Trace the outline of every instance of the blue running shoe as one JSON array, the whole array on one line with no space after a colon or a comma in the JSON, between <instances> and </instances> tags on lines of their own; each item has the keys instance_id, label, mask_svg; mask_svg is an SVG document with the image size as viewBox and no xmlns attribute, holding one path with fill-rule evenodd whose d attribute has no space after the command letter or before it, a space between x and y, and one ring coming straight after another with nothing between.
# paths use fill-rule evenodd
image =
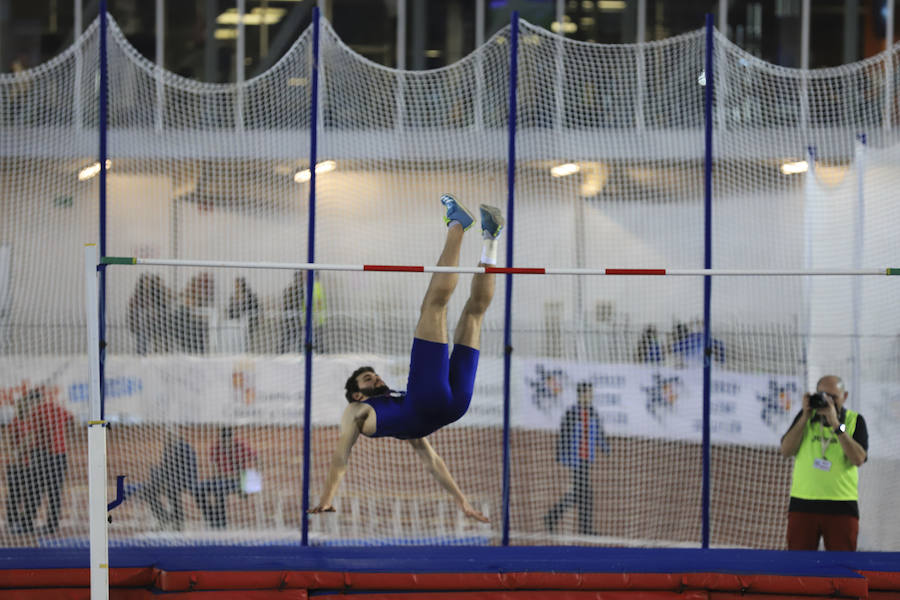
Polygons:
<instances>
[{"instance_id":1,"label":"blue running shoe","mask_svg":"<svg viewBox=\"0 0 900 600\"><path fill-rule=\"evenodd\" d=\"M481 204L480 209L481 223L485 238L490 237L492 240L497 238L505 224L505 219L502 215L500 209L489 205Z\"/></svg>"},{"instance_id":2,"label":"blue running shoe","mask_svg":"<svg viewBox=\"0 0 900 600\"><path fill-rule=\"evenodd\" d=\"M446 207L446 214L443 221L449 226L451 222L455 221L460 223L464 231L468 230L474 222L474 218L470 211L458 202L452 194L443 194L440 199L441 203Z\"/></svg>"}]
</instances>

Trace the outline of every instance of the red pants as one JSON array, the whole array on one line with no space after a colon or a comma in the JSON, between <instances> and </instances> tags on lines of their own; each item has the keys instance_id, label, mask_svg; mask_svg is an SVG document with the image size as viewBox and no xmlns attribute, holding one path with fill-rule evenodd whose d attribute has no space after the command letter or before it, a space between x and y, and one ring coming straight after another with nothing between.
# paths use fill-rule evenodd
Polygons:
<instances>
[{"instance_id":1,"label":"red pants","mask_svg":"<svg viewBox=\"0 0 900 600\"><path fill-rule=\"evenodd\" d=\"M859 522L857 517L846 515L839 515L793 512L789 512L788 518L787 541L789 550L807 550L814 551L818 550L820 536L824 538L825 547L826 551L856 551Z\"/></svg>"}]
</instances>

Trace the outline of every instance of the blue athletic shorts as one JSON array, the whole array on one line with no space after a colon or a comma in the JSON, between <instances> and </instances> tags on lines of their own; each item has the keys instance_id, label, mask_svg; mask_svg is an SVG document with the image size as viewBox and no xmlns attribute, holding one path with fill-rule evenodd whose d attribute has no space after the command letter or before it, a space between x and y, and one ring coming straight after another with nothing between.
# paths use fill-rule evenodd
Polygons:
<instances>
[{"instance_id":1,"label":"blue athletic shorts","mask_svg":"<svg viewBox=\"0 0 900 600\"><path fill-rule=\"evenodd\" d=\"M479 350L456 343L448 358L448 344L433 342L414 338L406 393L373 398L368 401L376 411L376 432L373 437L389 436L404 439L424 437L462 417L468 409L473 392L479 356Z\"/></svg>"}]
</instances>

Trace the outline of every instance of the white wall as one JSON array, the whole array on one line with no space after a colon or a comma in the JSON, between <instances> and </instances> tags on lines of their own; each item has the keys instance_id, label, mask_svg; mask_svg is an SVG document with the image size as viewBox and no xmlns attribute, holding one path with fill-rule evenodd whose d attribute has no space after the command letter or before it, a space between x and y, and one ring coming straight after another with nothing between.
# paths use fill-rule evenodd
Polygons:
<instances>
[{"instance_id":1,"label":"white wall","mask_svg":"<svg viewBox=\"0 0 900 600\"><path fill-rule=\"evenodd\" d=\"M112 173L109 178L109 255L306 262L308 186L262 175L259 182L243 182L242 194L257 190L248 205L261 208L199 208L196 202L174 200L176 185L165 175ZM476 210L481 200L506 207L506 171L480 164L470 168L368 172L344 168L318 177L316 261L322 263L434 264L444 241L439 192L452 191ZM515 220L516 266L575 266L580 255L585 267L703 267L703 217L701 200L658 202L604 196L584 199L554 181L523 177L517 187ZM836 187L814 182L778 194L745 192L715 199L713 267L802 267L806 234L815 242L810 267L852 267L855 176L851 172ZM79 185L71 206L46 208L53 195L38 172L1 182L19 191L14 202L2 202L4 242L12 246L15 321L83 323L81 253L83 242L96 240L96 178ZM591 322L597 302L610 302L637 327L649 321L667 327L675 320L702 315L702 278L555 277L517 276L514 285L514 322L520 326L542 326L546 302L562 302L564 315L574 323ZM331 310L380 319L395 315L413 324L428 275L322 272ZM713 280L714 318L723 321L796 322L806 311L801 278L728 278ZM892 227L884 218L896 211L886 190L896 189L897 170L889 167L892 154L868 159L865 266L887 266L894 251ZM851 281L815 279L810 290L815 301L808 317L813 332L850 332ZM865 312L861 326L869 333L883 331L886 322L897 332L896 317L886 317L890 282L866 283L863 289ZM110 322L121 321L139 270L113 266L108 288ZM256 271L245 274L267 308L279 308L281 292L293 276L289 271ZM216 276L216 304L224 308L232 289L233 271ZM481 252L478 232L466 237L461 263L475 265ZM158 269L178 292L197 269ZM846 344L819 361L823 367L847 359ZM502 326L502 303L499 299L487 317L490 325ZM459 293L451 304L450 319L460 311L465 294ZM584 225L584 253L578 254L576 228ZM500 265L505 264L505 238L500 238ZM468 276L462 276L459 287L468 287ZM497 298L504 297L502 277Z\"/></svg>"}]
</instances>

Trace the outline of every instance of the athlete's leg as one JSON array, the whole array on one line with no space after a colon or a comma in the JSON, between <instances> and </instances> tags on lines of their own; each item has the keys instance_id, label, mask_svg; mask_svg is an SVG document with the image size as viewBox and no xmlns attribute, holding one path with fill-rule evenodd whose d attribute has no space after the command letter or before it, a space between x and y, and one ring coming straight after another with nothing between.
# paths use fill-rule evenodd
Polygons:
<instances>
[{"instance_id":1,"label":"athlete's leg","mask_svg":"<svg viewBox=\"0 0 900 600\"><path fill-rule=\"evenodd\" d=\"M454 344L460 344L478 350L480 346L480 339L481 327L484 316L493 298L495 286L495 273L481 273L473 276L469 298L463 310L455 332ZM479 266L492 266L496 265L497 243L497 238L506 221L497 208L485 205L481 205L480 209L484 242L484 248Z\"/></svg>"},{"instance_id":2,"label":"athlete's leg","mask_svg":"<svg viewBox=\"0 0 900 600\"><path fill-rule=\"evenodd\" d=\"M421 306L420 317L415 330L414 337L428 341L443 343L448 343L447 316L447 305L458 281L458 273L434 273L428 287ZM457 224L452 224L448 230L444 247L437 263L438 266L458 266L463 233L463 228Z\"/></svg>"},{"instance_id":3,"label":"athlete's leg","mask_svg":"<svg viewBox=\"0 0 900 600\"><path fill-rule=\"evenodd\" d=\"M447 305L458 281L458 273L433 273L421 306L420 317L414 334L414 338L446 344L448 340L447 321ZM474 219L467 209L457 202L453 196L446 194L440 198L446 209L445 221L449 227L443 250L437 262L437 266L458 266L461 246L464 231L470 227Z\"/></svg>"},{"instance_id":4,"label":"athlete's leg","mask_svg":"<svg viewBox=\"0 0 900 600\"><path fill-rule=\"evenodd\" d=\"M478 350L480 346L480 340L481 328L484 316L493 298L495 286L495 273L480 273L473 276L469 297L465 305L456 328L454 339L454 344L460 344ZM482 262L478 266L485 266Z\"/></svg>"},{"instance_id":5,"label":"athlete's leg","mask_svg":"<svg viewBox=\"0 0 900 600\"><path fill-rule=\"evenodd\" d=\"M495 273L481 273L473 276L470 293L457 325L454 338L454 347L450 359L450 384L453 400L447 414L452 420L460 419L468 409L473 393L479 355L481 329L484 316L493 298L495 286ZM497 237L504 224L504 220L499 210L493 207L481 205L481 215L484 244L480 266L496 265Z\"/></svg>"}]
</instances>

